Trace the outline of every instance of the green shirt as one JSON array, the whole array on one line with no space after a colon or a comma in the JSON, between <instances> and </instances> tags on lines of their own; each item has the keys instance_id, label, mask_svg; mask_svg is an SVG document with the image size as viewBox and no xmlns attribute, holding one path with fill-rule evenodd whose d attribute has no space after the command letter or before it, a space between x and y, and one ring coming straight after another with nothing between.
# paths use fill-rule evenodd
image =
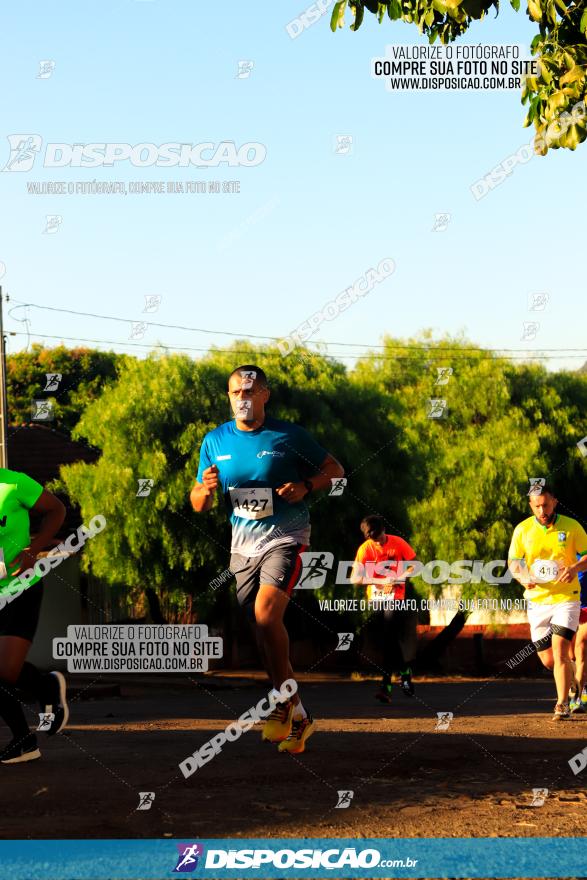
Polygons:
<instances>
[{"instance_id":1,"label":"green shirt","mask_svg":"<svg viewBox=\"0 0 587 880\"><path fill-rule=\"evenodd\" d=\"M20 581L16 581L12 589L8 589L15 579L9 572L15 570L17 566L8 566L18 554L30 544L30 524L29 509L33 507L44 489L39 483L24 473L0 468L0 548L3 553L3 561L10 576L0 579L0 594L12 593L22 588ZM35 577L28 584L34 585L41 578Z\"/></svg>"}]
</instances>

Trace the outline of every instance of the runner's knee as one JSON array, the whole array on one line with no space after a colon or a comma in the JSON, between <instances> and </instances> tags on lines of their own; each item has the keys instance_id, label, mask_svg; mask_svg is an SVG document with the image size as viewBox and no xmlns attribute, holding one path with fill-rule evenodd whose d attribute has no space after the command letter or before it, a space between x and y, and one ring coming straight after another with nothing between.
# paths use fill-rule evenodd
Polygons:
<instances>
[{"instance_id":1,"label":"runner's knee","mask_svg":"<svg viewBox=\"0 0 587 880\"><path fill-rule=\"evenodd\" d=\"M257 626L262 629L270 629L274 628L282 623L282 614L281 610L269 605L264 605L259 607L255 607L255 621Z\"/></svg>"},{"instance_id":2,"label":"runner's knee","mask_svg":"<svg viewBox=\"0 0 587 880\"><path fill-rule=\"evenodd\" d=\"M552 651L556 663L565 662L569 659L569 653L571 644L571 640L573 636L573 631L563 627L557 627L553 626Z\"/></svg>"}]
</instances>

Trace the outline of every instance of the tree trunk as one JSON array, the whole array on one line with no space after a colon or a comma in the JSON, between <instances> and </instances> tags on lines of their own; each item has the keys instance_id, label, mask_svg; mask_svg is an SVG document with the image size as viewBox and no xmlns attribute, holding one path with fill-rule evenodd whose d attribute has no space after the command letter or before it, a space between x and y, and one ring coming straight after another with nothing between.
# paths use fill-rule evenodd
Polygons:
<instances>
[{"instance_id":1,"label":"tree trunk","mask_svg":"<svg viewBox=\"0 0 587 880\"><path fill-rule=\"evenodd\" d=\"M151 619L154 624L165 624L166 622L161 611L160 601L154 589L148 586L145 590L147 600Z\"/></svg>"}]
</instances>

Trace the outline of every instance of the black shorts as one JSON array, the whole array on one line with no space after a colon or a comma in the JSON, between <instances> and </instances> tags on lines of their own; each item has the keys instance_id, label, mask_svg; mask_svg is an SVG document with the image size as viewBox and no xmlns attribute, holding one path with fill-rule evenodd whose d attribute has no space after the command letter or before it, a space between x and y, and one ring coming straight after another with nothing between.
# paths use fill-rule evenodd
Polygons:
<instances>
[{"instance_id":1,"label":"black shorts","mask_svg":"<svg viewBox=\"0 0 587 880\"><path fill-rule=\"evenodd\" d=\"M43 594L43 585L42 580L27 588L19 595L0 610L0 636L17 636L32 642L38 625Z\"/></svg>"},{"instance_id":2,"label":"black shorts","mask_svg":"<svg viewBox=\"0 0 587 880\"><path fill-rule=\"evenodd\" d=\"M230 560L230 569L235 577L237 585L237 598L239 605L244 606L253 604L260 585L265 584L274 586L290 595L301 573L302 563L300 554L308 548L304 545L291 543L278 545L273 548L269 547L263 554L253 557L248 557L238 554L232 554Z\"/></svg>"},{"instance_id":3,"label":"black shorts","mask_svg":"<svg viewBox=\"0 0 587 880\"><path fill-rule=\"evenodd\" d=\"M416 610L384 610L380 612L380 624L383 640L384 664L386 671L402 671L403 667L413 662L417 652L417 633L418 615Z\"/></svg>"}]
</instances>

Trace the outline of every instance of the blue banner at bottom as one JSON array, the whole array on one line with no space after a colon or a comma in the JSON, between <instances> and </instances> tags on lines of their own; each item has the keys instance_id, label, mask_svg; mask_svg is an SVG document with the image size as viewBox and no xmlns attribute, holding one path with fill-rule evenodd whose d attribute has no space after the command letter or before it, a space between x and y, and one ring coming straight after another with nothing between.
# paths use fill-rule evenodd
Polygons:
<instances>
[{"instance_id":1,"label":"blue banner at bottom","mask_svg":"<svg viewBox=\"0 0 587 880\"><path fill-rule=\"evenodd\" d=\"M0 841L0 860L3 876L16 880L29 880L40 877L50 880L158 880L180 875L202 878L384 878L574 878L587 876L587 838L510 838L358 839L324 838L246 839L233 838L190 840L44 840Z\"/></svg>"}]
</instances>

